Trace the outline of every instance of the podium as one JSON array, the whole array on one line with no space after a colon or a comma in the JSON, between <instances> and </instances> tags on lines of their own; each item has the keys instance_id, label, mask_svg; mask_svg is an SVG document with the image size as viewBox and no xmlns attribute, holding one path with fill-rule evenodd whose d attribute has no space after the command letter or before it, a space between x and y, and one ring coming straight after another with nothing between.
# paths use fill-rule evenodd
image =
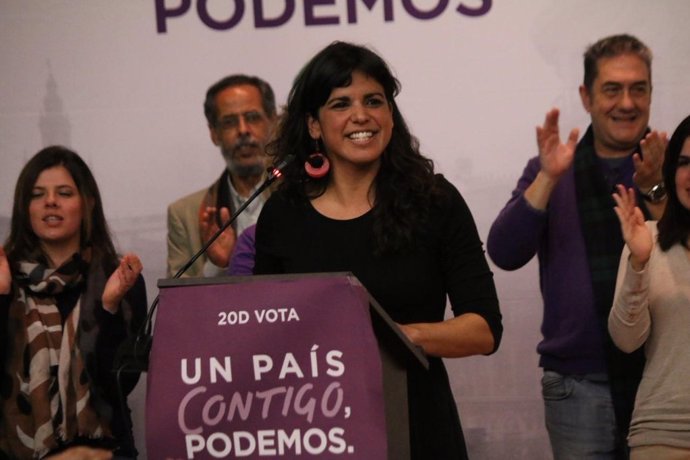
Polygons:
<instances>
[{"instance_id":1,"label":"podium","mask_svg":"<svg viewBox=\"0 0 690 460\"><path fill-rule=\"evenodd\" d=\"M297 458L410 459L407 396L407 368L429 365L421 350L409 342L389 316L350 272L313 274L159 280L160 298L149 364L146 427L147 449L149 458Z\"/></svg>"}]
</instances>

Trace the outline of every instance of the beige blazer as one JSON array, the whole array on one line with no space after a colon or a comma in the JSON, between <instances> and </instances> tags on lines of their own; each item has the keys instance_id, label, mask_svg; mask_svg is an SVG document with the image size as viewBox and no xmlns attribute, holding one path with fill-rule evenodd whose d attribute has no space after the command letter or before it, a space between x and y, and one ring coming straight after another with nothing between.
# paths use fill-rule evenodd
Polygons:
<instances>
[{"instance_id":1,"label":"beige blazer","mask_svg":"<svg viewBox=\"0 0 690 460\"><path fill-rule=\"evenodd\" d=\"M167 212L167 247L168 251L167 262L167 277L173 277L179 270L202 246L199 224L199 211L203 201L209 189L208 187L183 197L169 205ZM204 277L204 264L208 259L205 254L198 258L192 266L184 273L181 277ZM273 190L275 184L262 192L262 196L266 201Z\"/></svg>"},{"instance_id":2,"label":"beige blazer","mask_svg":"<svg viewBox=\"0 0 690 460\"><path fill-rule=\"evenodd\" d=\"M167 212L167 276L172 277L202 246L199 224L199 208L209 188L205 188L181 198L169 205ZM207 258L204 253L186 272L182 277L203 277L203 268Z\"/></svg>"}]
</instances>

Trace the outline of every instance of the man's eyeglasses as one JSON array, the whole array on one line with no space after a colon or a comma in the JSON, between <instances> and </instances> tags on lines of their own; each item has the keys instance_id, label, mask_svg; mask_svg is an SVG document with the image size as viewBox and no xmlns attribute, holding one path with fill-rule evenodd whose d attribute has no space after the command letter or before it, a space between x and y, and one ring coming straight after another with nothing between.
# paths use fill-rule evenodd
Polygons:
<instances>
[{"instance_id":1,"label":"man's eyeglasses","mask_svg":"<svg viewBox=\"0 0 690 460\"><path fill-rule=\"evenodd\" d=\"M219 120L216 124L216 128L223 130L233 130L238 128L240 124L240 117L243 118L245 123L249 125L255 125L263 122L265 118L262 113L255 111L250 111L242 114L234 114L226 116Z\"/></svg>"}]
</instances>

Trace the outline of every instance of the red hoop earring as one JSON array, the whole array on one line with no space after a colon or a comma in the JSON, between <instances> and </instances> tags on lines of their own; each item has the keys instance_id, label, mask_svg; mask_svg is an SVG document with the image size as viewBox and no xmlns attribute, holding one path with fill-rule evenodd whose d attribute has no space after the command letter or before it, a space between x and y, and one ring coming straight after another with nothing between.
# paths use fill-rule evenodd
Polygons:
<instances>
[{"instance_id":1,"label":"red hoop earring","mask_svg":"<svg viewBox=\"0 0 690 460\"><path fill-rule=\"evenodd\" d=\"M328 173L330 169L330 164L328 158L320 152L319 143L318 139L315 139L315 152L308 156L308 157L304 164L305 171L310 178L315 179L319 179L325 177Z\"/></svg>"}]
</instances>

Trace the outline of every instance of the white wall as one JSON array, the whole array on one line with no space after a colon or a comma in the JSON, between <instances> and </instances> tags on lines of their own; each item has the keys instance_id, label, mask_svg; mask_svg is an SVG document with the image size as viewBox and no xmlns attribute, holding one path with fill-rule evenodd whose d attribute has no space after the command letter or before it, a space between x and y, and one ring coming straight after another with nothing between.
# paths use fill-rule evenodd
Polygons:
<instances>
[{"instance_id":1,"label":"white wall","mask_svg":"<svg viewBox=\"0 0 690 460\"><path fill-rule=\"evenodd\" d=\"M260 75L273 85L279 102L284 102L294 76L311 55L334 39L373 45L389 62L404 86L398 103L426 153L464 195L474 213L482 238L512 189L527 159L535 154L534 129L551 106L561 107L563 132L577 126L583 131L589 121L576 92L582 77L582 54L586 46L604 35L625 32L635 34L654 50L652 126L671 131L690 110L690 4L685 0L532 0L528 1L452 0L369 0L374 9L366 10L364 0L352 0L358 11L357 23L347 24L347 0L337 0L312 8L317 17L338 17L339 25L305 25L305 1L297 1L291 18L281 27L255 29L253 3L248 0L207 0L206 11L219 22L231 17L237 5L245 5L243 19L232 29L220 31L207 27L197 13L198 0L0 0L0 238L5 238L15 180L25 161L45 145L60 143L72 147L85 158L94 171L105 202L106 212L122 250L135 250L143 257L150 296L156 295L155 281L163 276L165 261L165 208L173 199L211 183L223 167L221 156L209 140L201 105L206 87L227 74L238 72ZM540 336L541 307L535 263L515 273L494 270L504 315L505 334L501 350L494 356L448 362L472 458L549 458L541 411L536 346ZM190 4L186 14L166 20L167 33L157 33L156 2L170 11ZM144 388L141 384L130 399L142 440ZM278 17L291 0L262 0L266 17ZM418 20L406 11L405 4L427 12L439 7L444 12L432 20ZM460 4L488 12L474 18L455 11ZM392 5L393 21L384 21L384 5Z\"/></svg>"}]
</instances>

